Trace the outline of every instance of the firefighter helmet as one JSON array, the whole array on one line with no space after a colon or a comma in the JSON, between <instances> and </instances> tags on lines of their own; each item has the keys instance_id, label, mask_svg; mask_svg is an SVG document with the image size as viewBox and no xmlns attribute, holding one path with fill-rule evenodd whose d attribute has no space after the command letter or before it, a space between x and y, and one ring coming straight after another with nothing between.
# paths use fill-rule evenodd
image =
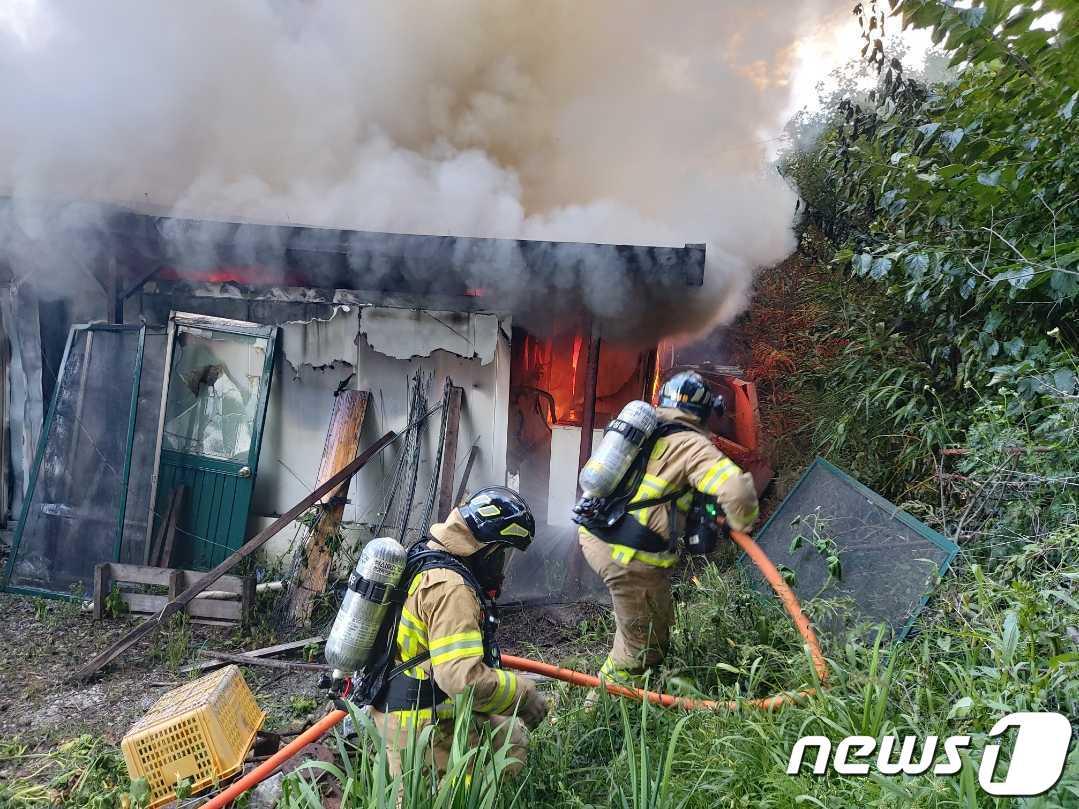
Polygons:
<instances>
[{"instance_id":1,"label":"firefighter helmet","mask_svg":"<svg viewBox=\"0 0 1079 809\"><path fill-rule=\"evenodd\" d=\"M684 371L676 374L664 383L660 391L659 406L679 409L692 415L704 423L713 411L720 415L724 412L724 400L722 396L714 394L702 376L695 371Z\"/></svg>"},{"instance_id":2,"label":"firefighter helmet","mask_svg":"<svg viewBox=\"0 0 1079 809\"><path fill-rule=\"evenodd\" d=\"M527 549L535 535L535 519L527 503L520 494L508 488L495 486L483 489L475 494L459 508L460 513L475 539L482 544L507 546L522 551Z\"/></svg>"}]
</instances>

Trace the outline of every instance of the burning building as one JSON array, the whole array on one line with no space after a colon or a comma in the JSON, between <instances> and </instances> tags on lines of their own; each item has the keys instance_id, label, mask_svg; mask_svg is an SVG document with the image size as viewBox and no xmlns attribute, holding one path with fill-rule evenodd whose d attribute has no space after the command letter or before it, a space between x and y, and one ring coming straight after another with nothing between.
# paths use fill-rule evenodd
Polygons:
<instances>
[{"instance_id":1,"label":"burning building","mask_svg":"<svg viewBox=\"0 0 1079 809\"><path fill-rule=\"evenodd\" d=\"M437 403L447 377L463 392L453 495L472 457L467 485L516 481L549 526L566 519L581 447L623 399L647 393L663 363L653 358L661 338L732 320L746 303L755 269L782 259L793 247L794 192L770 167L774 131L789 104L798 37L831 13L830 4L722 9L700 0L626 10L619 4L464 3L422 8L399 3L254 2L232 5L76 4L39 0L0 24L0 94L11 113L0 122L0 265L9 287L2 303L11 359L4 375L9 406L3 513L21 514L35 466L42 471L41 531L55 543L41 548L94 545L88 557L145 559L178 469L191 476L198 465L183 459L208 411L230 427L215 434L219 479L249 493L249 508L221 509L228 487L220 482L195 525L177 525L177 564L217 558L258 521L280 512L315 483L334 391L368 392L360 442L406 420L421 392ZM418 440L403 438L356 478L342 516L349 536L427 513L431 480L441 475L438 416ZM147 380L162 380L177 360L175 413ZM225 344L198 316L237 321L215 326L243 348L218 363ZM44 425L69 443L62 453L36 452ZM57 379L70 393L47 419ZM113 385L101 402L85 398L102 379ZM76 332L64 357L72 323L108 323ZM248 463L233 463L236 446L246 446ZM409 236L435 232L479 238Z\"/></svg>"},{"instance_id":2,"label":"burning building","mask_svg":"<svg viewBox=\"0 0 1079 809\"><path fill-rule=\"evenodd\" d=\"M659 247L391 234L174 218L110 208L94 218L95 274L101 284L96 313L82 296L62 294L45 303L13 278L3 324L11 349L4 382L24 399L21 412L9 412L12 440L4 468L19 524L7 571L9 588L55 594L88 587L95 563L107 561L206 569L240 546L248 534L281 514L314 487L334 398L348 391L365 393L356 429L361 447L391 428L400 431L452 389L462 391L450 425L442 415L419 427L354 477L340 516L346 546L381 532L414 541L451 505L455 493L497 483L518 488L533 505L540 527L540 555L510 589L515 598L542 598L561 591L575 547L571 515L577 472L597 433L629 400L651 397L663 368L656 345L662 335L648 315L699 293L704 281L704 246ZM56 240L78 238L87 218L50 217ZM154 543L168 521L175 522L175 537L167 551ZM57 344L76 316L95 323L73 328L61 353ZM296 549L284 535L269 551L280 556Z\"/></svg>"}]
</instances>

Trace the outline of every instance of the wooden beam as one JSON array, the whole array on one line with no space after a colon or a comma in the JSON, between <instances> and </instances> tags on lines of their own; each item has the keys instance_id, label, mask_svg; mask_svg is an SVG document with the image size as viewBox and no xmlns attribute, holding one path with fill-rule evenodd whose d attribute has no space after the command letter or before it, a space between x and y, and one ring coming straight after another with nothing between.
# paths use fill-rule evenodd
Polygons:
<instances>
[{"instance_id":1,"label":"wooden beam","mask_svg":"<svg viewBox=\"0 0 1079 809\"><path fill-rule=\"evenodd\" d=\"M253 658L269 657L287 652L301 650L311 645L322 644L325 640L323 636L315 636L301 640L288 642L241 653L246 657ZM228 661L220 659L218 655L214 652L213 659L187 665L180 668L178 673L204 672L216 669L227 665Z\"/></svg>"},{"instance_id":2,"label":"wooden beam","mask_svg":"<svg viewBox=\"0 0 1079 809\"><path fill-rule=\"evenodd\" d=\"M437 511L437 522L444 522L455 505L453 487L456 469L456 457L458 449L460 422L464 391L461 387L451 386L448 394L446 431L442 454L442 462L439 483L439 495Z\"/></svg>"},{"instance_id":3,"label":"wooden beam","mask_svg":"<svg viewBox=\"0 0 1079 809\"><path fill-rule=\"evenodd\" d=\"M240 548L166 605L158 615L149 618L128 632L105 650L94 657L72 675L72 679L84 681L157 628L172 614L182 609L199 593L207 589L236 565L256 552L268 541L289 525L320 499L350 478L398 437L398 433L391 430L334 476L306 496L279 518L249 540Z\"/></svg>"},{"instance_id":4,"label":"wooden beam","mask_svg":"<svg viewBox=\"0 0 1079 809\"><path fill-rule=\"evenodd\" d=\"M100 621L104 619L104 601L111 589L110 570L110 563L100 563L95 566L94 575L93 620Z\"/></svg>"},{"instance_id":5,"label":"wooden beam","mask_svg":"<svg viewBox=\"0 0 1079 809\"><path fill-rule=\"evenodd\" d=\"M204 650L199 650L199 655L242 665L251 665L285 670L319 672L331 670L331 666L324 664L303 663L282 661L266 658L261 658L244 655Z\"/></svg>"},{"instance_id":6,"label":"wooden beam","mask_svg":"<svg viewBox=\"0 0 1079 809\"><path fill-rule=\"evenodd\" d=\"M301 626L309 623L316 598L324 592L334 556L335 546L333 539L337 536L343 516L349 485L347 481L318 501L319 517L311 527L305 542L302 566L290 589L287 613L291 621ZM348 390L335 396L317 480L320 485L346 466L356 455L370 394L366 391Z\"/></svg>"},{"instance_id":7,"label":"wooden beam","mask_svg":"<svg viewBox=\"0 0 1079 809\"><path fill-rule=\"evenodd\" d=\"M171 493L167 509L159 529L154 538L152 546L147 548L146 559L146 564L166 568L170 567L177 526L186 493L187 487L183 485L176 487Z\"/></svg>"}]
</instances>

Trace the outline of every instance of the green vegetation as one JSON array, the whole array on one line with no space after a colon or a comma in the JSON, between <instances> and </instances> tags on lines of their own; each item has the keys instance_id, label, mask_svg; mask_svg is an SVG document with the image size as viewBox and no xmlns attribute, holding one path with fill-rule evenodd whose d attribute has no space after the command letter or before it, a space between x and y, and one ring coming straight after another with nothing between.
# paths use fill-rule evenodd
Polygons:
<instances>
[{"instance_id":1,"label":"green vegetation","mask_svg":"<svg viewBox=\"0 0 1079 809\"><path fill-rule=\"evenodd\" d=\"M949 3L905 0L896 4L908 23L930 27L958 70L954 83L929 85L907 77L874 34L892 23L867 4L859 4L868 53L880 71L879 84L863 104L844 98L832 112L829 126L812 149L788 156L781 169L802 194L819 256L833 253L837 268L850 271L849 291L875 300L855 308L841 337L847 345L838 397L857 406L835 411L841 422L821 437L831 452L855 455L873 483L895 492L932 467L934 450L960 440L974 422L972 410L988 400L1004 402L1012 415L1021 414L1033 426L1041 421L1042 403L1074 402L1077 391L1075 347L1079 280L1079 147L1074 116L1079 98L1079 42L1074 35L1079 13L1072 1L1043 2L1038 9L1002 2L979 2L969 9L952 8ZM1030 27L1048 11L1063 15L1055 31Z\"/></svg>"},{"instance_id":2,"label":"green vegetation","mask_svg":"<svg viewBox=\"0 0 1079 809\"><path fill-rule=\"evenodd\" d=\"M131 808L139 805L139 800L129 793L130 786L123 758L118 750L88 734L62 743L49 753L31 753L25 747L14 742L0 743L0 761L5 767L15 767L20 776L0 778L0 807L15 809L33 809L56 806L98 809Z\"/></svg>"},{"instance_id":3,"label":"green vegetation","mask_svg":"<svg viewBox=\"0 0 1079 809\"><path fill-rule=\"evenodd\" d=\"M154 635L151 653L154 659L159 660L172 672L176 673L187 660L191 653L192 635L190 619L184 612L174 614L167 619L161 630Z\"/></svg>"},{"instance_id":4,"label":"green vegetation","mask_svg":"<svg viewBox=\"0 0 1079 809\"><path fill-rule=\"evenodd\" d=\"M104 613L108 618L113 619L121 617L129 611L126 603L123 599L118 583L113 583L109 591L104 598Z\"/></svg>"}]
</instances>

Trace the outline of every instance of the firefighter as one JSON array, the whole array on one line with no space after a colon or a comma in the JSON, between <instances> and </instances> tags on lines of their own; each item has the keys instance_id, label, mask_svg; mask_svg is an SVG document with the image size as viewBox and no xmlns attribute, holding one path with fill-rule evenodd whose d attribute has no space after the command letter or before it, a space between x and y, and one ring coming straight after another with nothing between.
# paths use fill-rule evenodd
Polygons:
<instances>
[{"instance_id":1,"label":"firefighter","mask_svg":"<svg viewBox=\"0 0 1079 809\"><path fill-rule=\"evenodd\" d=\"M499 595L509 550L526 551L535 533L535 522L529 507L517 492L501 487L491 487L474 494L464 505L453 510L445 522L432 525L426 550L441 552L407 583L407 596L402 609L396 635L396 672L372 706L372 716L386 742L391 773L394 777L402 772L401 750L425 725L436 723L429 754L438 772L445 774L454 733L454 697L471 689L474 715L469 744L478 743L484 722L490 725L497 750L508 739L511 756L519 761L508 770L515 774L523 765L530 733L547 716L548 706L531 681L501 668L493 633L497 623L493 600Z\"/></svg>"},{"instance_id":2,"label":"firefighter","mask_svg":"<svg viewBox=\"0 0 1079 809\"><path fill-rule=\"evenodd\" d=\"M699 373L685 372L674 375L661 389L658 409L659 425L641 451L648 453L642 476L622 519L610 530L579 528L579 542L587 563L605 583L612 598L616 627L613 645L599 675L607 680L638 686L647 670L659 663L666 655L673 616L670 578L678 558L676 542L679 524L695 498L713 498L724 510L729 527L748 531L759 514L753 479L716 448L706 425L714 413L722 414L723 398L715 396Z\"/></svg>"}]
</instances>

